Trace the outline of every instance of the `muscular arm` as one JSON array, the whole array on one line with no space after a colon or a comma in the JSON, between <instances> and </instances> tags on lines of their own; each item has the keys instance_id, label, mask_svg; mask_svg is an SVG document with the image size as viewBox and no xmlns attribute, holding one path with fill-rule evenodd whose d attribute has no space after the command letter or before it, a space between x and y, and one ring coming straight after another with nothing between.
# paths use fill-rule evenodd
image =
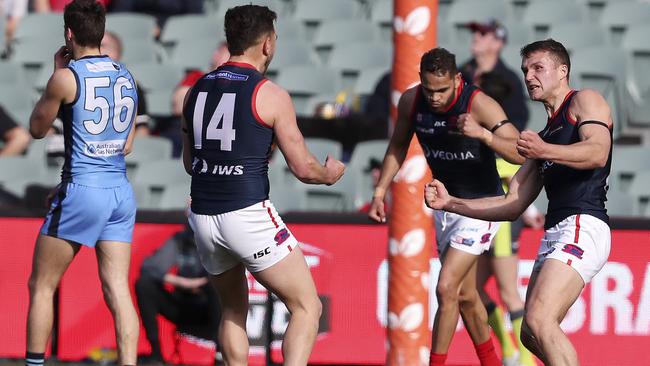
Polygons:
<instances>
[{"instance_id":1,"label":"muscular arm","mask_svg":"<svg viewBox=\"0 0 650 366\"><path fill-rule=\"evenodd\" d=\"M44 137L56 118L61 104L64 103L69 103L73 101L76 93L76 82L72 71L66 68L60 68L55 71L48 81L46 88L41 97L35 106L30 117L30 132L33 138L40 139Z\"/></svg>"},{"instance_id":2,"label":"muscular arm","mask_svg":"<svg viewBox=\"0 0 650 366\"><path fill-rule=\"evenodd\" d=\"M397 121L386 152L384 157L379 179L373 195L373 200L378 200L383 201L387 190L404 161L411 141L414 133L410 116L417 91L417 86L406 91L399 100Z\"/></svg>"},{"instance_id":3,"label":"muscular arm","mask_svg":"<svg viewBox=\"0 0 650 366\"><path fill-rule=\"evenodd\" d=\"M480 140L507 161L514 164L522 164L525 160L518 152L516 143L520 133L512 123L507 123L500 126L494 132L490 132L498 123L507 119L505 113L496 101L482 92L479 92L474 98L472 105L471 114L473 118L477 120L484 129Z\"/></svg>"},{"instance_id":4,"label":"muscular arm","mask_svg":"<svg viewBox=\"0 0 650 366\"><path fill-rule=\"evenodd\" d=\"M569 112L576 119L580 141L570 145L563 145L549 144L542 141L537 134L525 130L519 143L519 148L526 157L551 161L560 164L577 169L592 169L605 166L607 162L611 145L611 137L609 129L599 124L581 124L586 121L596 121L604 123L611 127L612 122L610 109L604 98L597 91L586 89L578 92L573 99L569 108Z\"/></svg>"},{"instance_id":5,"label":"muscular arm","mask_svg":"<svg viewBox=\"0 0 650 366\"><path fill-rule=\"evenodd\" d=\"M307 148L303 136L298 127L294 108L288 93L283 89L271 82L265 82L260 88L257 95L256 108L261 119L274 130L278 145L284 156L291 171L300 181L310 184L334 184L342 174L342 170L340 172L332 166L328 167L328 161L323 166ZM334 159L329 164L339 163L342 169L342 164Z\"/></svg>"},{"instance_id":6,"label":"muscular arm","mask_svg":"<svg viewBox=\"0 0 650 366\"><path fill-rule=\"evenodd\" d=\"M518 171L510 182L508 193L504 196L475 199L462 199L448 195L442 183L436 180L428 184L425 190L425 200L428 206L436 209L440 209L479 219L491 221L513 221L522 214L538 195L542 187L542 180L534 160L528 159Z\"/></svg>"}]
</instances>

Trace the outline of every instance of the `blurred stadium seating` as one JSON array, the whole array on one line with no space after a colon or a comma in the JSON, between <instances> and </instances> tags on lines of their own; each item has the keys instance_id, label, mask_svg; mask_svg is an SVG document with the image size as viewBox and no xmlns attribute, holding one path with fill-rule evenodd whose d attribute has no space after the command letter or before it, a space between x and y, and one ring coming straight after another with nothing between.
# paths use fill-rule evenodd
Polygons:
<instances>
[{"instance_id":1,"label":"blurred stadium seating","mask_svg":"<svg viewBox=\"0 0 650 366\"><path fill-rule=\"evenodd\" d=\"M509 30L509 42L503 53L503 60L517 71L520 65L519 49L526 43L542 37L550 36L564 43L572 55L572 85L577 88L592 87L602 92L611 104L615 118L615 138L642 143L635 147L615 147L610 206L614 214L625 213L620 202L634 202L633 215L647 215L639 202L649 190L637 177L646 177L650 171L650 165L636 162L647 160L650 134L650 2L629 0L439 0L438 42L457 54L457 61L461 64L469 55L469 32L465 24L473 20L500 19ZM333 100L341 90L357 95L362 101L373 92L376 82L390 69L392 60L392 0L254 0L255 4L267 5L278 12L277 31L279 37L276 55L269 72L271 78L290 92L299 115L309 115L319 103ZM188 69L207 70L213 50L224 39L223 16L229 7L252 2L248 0L206 0L205 15L170 16L158 39L154 38L156 20L148 15L124 13L108 15L106 28L121 36L124 46L124 60L146 94L151 116L169 117L171 93ZM21 23L5 60L0 63L0 102L22 124L26 124L36 98L49 78L53 54L62 43L62 18L60 14L29 14ZM353 153L344 187L351 188L351 192L338 192L336 187L301 191L281 192L286 186L272 183L272 197L279 197L278 208L290 210L320 209L353 210L372 193L364 170L366 157L358 161ZM160 197L154 198L142 187L146 207L182 208L184 201L160 192ZM23 165L1 158L4 180L14 179L12 188L17 194L31 176L22 177L10 172ZM146 186L136 168L143 150L151 148L148 140L135 140L136 153L129 158L130 173L135 174L134 184ZM179 162L172 170L170 161L165 160L169 167L155 172L157 181L171 184L180 180L174 169L185 175ZM531 113L530 128L538 130L544 126L547 117L540 105L530 102ZM272 161L271 181L285 179L287 168L282 158ZM164 152L153 159L170 159L170 153ZM181 187L170 186L169 192L185 192ZM39 175L32 178L36 182L50 179Z\"/></svg>"}]
</instances>

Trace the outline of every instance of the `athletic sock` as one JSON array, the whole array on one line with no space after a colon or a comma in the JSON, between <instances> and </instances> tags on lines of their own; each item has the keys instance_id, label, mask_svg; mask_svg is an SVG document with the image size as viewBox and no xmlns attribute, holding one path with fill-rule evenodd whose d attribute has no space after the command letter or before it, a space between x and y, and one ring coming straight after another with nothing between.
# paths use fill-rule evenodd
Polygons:
<instances>
[{"instance_id":1,"label":"athletic sock","mask_svg":"<svg viewBox=\"0 0 650 366\"><path fill-rule=\"evenodd\" d=\"M513 332L517 341L519 352L519 363L523 366L533 366L537 365L535 361L531 352L525 347L521 341L521 329L524 312L523 308L522 310L510 312L510 319L512 324Z\"/></svg>"},{"instance_id":2,"label":"athletic sock","mask_svg":"<svg viewBox=\"0 0 650 366\"><path fill-rule=\"evenodd\" d=\"M516 353L516 349L508 331L506 330L503 312L499 306L492 302L491 302L485 306L488 314L488 322L491 327L501 346L503 359L511 357Z\"/></svg>"},{"instance_id":3,"label":"athletic sock","mask_svg":"<svg viewBox=\"0 0 650 366\"><path fill-rule=\"evenodd\" d=\"M491 338L485 342L474 346L478 357L480 361L480 366L500 366L502 365L497 355L494 347Z\"/></svg>"},{"instance_id":4,"label":"athletic sock","mask_svg":"<svg viewBox=\"0 0 650 366\"><path fill-rule=\"evenodd\" d=\"M25 357L25 365L28 366L43 366L45 362L45 360L44 353L38 353L28 352L27 350Z\"/></svg>"},{"instance_id":5,"label":"athletic sock","mask_svg":"<svg viewBox=\"0 0 650 366\"><path fill-rule=\"evenodd\" d=\"M445 363L447 356L447 354L440 354L432 352L430 354L429 366L443 366Z\"/></svg>"}]
</instances>

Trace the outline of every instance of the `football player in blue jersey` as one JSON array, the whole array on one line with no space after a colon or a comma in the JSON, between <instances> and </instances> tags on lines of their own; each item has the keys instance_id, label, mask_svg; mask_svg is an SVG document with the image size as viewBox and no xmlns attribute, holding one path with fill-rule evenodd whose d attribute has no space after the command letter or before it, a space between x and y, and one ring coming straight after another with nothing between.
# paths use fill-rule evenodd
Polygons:
<instances>
[{"instance_id":1,"label":"football player in blue jersey","mask_svg":"<svg viewBox=\"0 0 650 366\"><path fill-rule=\"evenodd\" d=\"M229 60L197 81L186 95L183 112L183 159L186 171L192 176L190 223L194 231L201 260L218 292L222 309L219 340L226 365L247 365L249 346L246 328L248 309L248 288L246 270L252 273L255 279L276 295L288 308L290 315L282 346L283 364L293 366L306 365L317 334L322 307L312 278L297 240L289 230L269 200L268 160L274 137L293 174L305 183L331 185L338 181L345 169L343 163L329 156L323 165L309 152L297 124L294 108L289 93L263 76L275 52L276 36L274 25L276 14L265 6L245 5L229 9L225 15L225 30L230 56Z\"/></svg>"},{"instance_id":2,"label":"football player in blue jersey","mask_svg":"<svg viewBox=\"0 0 650 366\"><path fill-rule=\"evenodd\" d=\"M611 244L609 220L605 206L608 176L611 168L612 136L613 124L610 107L601 94L592 89L574 90L568 85L571 65L567 49L556 40L549 39L530 43L521 49L523 73L530 98L544 104L549 117L545 128L539 133L527 130L521 133L516 148L527 160L512 178L507 195L496 197L473 199L463 199L451 196L442 182L435 180L425 186L425 199L427 206L485 220L514 220L530 205L544 186L549 200L545 223L545 234L541 243L528 287L521 337L524 344L547 365L561 365L574 366L579 364L577 352L560 327L561 322L587 283L600 271L607 261Z\"/></svg>"},{"instance_id":3,"label":"football player in blue jersey","mask_svg":"<svg viewBox=\"0 0 650 366\"><path fill-rule=\"evenodd\" d=\"M66 6L64 13L64 28L65 44L54 55L54 71L30 118L30 132L34 138L43 138L58 115L63 122L66 149L61 181L54 195L47 215L36 242L29 285L30 301L27 323L26 364L32 366L42 365L53 322L53 297L62 276L83 245L95 249L104 298L113 316L117 343L119 365L136 365L139 322L132 302L128 281L132 237L136 207L131 187L126 175L124 156L130 151L133 134L133 120L136 115L137 95L133 78L123 65L100 53L100 43L104 34L105 11L102 5L94 0L75 0Z\"/></svg>"}]
</instances>

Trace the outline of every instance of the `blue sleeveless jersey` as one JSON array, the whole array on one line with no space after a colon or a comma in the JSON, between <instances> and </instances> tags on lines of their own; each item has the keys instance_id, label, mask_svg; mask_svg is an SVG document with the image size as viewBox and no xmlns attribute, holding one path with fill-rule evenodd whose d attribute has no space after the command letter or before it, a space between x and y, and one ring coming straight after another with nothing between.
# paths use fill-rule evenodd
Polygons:
<instances>
[{"instance_id":1,"label":"blue sleeveless jersey","mask_svg":"<svg viewBox=\"0 0 650 366\"><path fill-rule=\"evenodd\" d=\"M444 183L450 194L462 198L477 198L503 195L504 193L499 175L496 169L495 154L490 148L477 139L464 136L458 131L456 125L459 115L470 112L472 99L479 90L476 86L462 83L457 90L455 99L448 110L443 113L433 112L421 92L421 87L418 88L411 116L412 125L434 177Z\"/></svg>"},{"instance_id":2,"label":"blue sleeveless jersey","mask_svg":"<svg viewBox=\"0 0 650 366\"><path fill-rule=\"evenodd\" d=\"M273 130L260 119L255 108L256 94L262 84L267 81L252 65L238 63L226 63L217 69L203 76L194 86L188 99L183 113L188 125L188 133L190 138L192 159L191 208L194 213L208 215L219 214L243 208L267 199L269 193L268 164L273 138Z\"/></svg>"},{"instance_id":3,"label":"blue sleeveless jersey","mask_svg":"<svg viewBox=\"0 0 650 366\"><path fill-rule=\"evenodd\" d=\"M94 187L114 187L128 182L123 150L134 119L138 100L135 82L128 70L121 64L112 60L106 56L90 56L69 62L68 68L74 73L77 83L77 95L72 103L63 105L59 112L63 122L65 142L65 160L62 172L62 182L71 182Z\"/></svg>"},{"instance_id":4,"label":"blue sleeveless jersey","mask_svg":"<svg viewBox=\"0 0 650 366\"><path fill-rule=\"evenodd\" d=\"M606 193L608 188L607 181L611 167L612 149L610 145L608 161L603 168L587 169L576 169L549 161L539 160L537 162L549 202L546 217L545 228L550 228L571 215L580 214L589 214L609 224L609 218L605 209ZM546 127L538 133L544 141L551 144L566 145L577 143L580 139L576 122L570 115L569 108L571 101L577 92L573 89L566 97L561 107L548 121ZM610 137L613 135L610 126Z\"/></svg>"}]
</instances>

